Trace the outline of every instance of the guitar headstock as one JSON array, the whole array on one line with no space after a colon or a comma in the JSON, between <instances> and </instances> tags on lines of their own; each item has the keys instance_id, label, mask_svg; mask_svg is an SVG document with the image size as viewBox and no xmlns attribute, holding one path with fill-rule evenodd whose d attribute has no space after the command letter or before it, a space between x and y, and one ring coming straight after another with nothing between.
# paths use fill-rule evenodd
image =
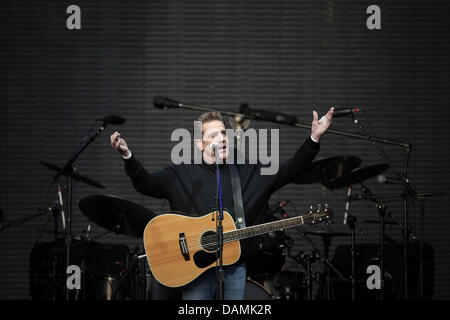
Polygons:
<instances>
[{"instance_id":1,"label":"guitar headstock","mask_svg":"<svg viewBox=\"0 0 450 320\"><path fill-rule=\"evenodd\" d=\"M309 211L304 217L304 223L308 222L314 225L324 222L331 222L334 217L334 213L332 209L328 207L327 203L323 206L319 204L315 209L311 206L310 210Z\"/></svg>"}]
</instances>

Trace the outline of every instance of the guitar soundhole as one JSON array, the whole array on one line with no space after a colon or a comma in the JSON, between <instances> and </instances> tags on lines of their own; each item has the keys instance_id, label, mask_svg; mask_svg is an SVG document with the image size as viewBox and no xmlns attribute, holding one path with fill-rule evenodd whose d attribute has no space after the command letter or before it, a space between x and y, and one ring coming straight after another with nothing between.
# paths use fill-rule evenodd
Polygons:
<instances>
[{"instance_id":1,"label":"guitar soundhole","mask_svg":"<svg viewBox=\"0 0 450 320\"><path fill-rule=\"evenodd\" d=\"M210 252L215 252L217 249L217 237L215 232L211 231L208 231L201 235L201 244L204 250Z\"/></svg>"}]
</instances>

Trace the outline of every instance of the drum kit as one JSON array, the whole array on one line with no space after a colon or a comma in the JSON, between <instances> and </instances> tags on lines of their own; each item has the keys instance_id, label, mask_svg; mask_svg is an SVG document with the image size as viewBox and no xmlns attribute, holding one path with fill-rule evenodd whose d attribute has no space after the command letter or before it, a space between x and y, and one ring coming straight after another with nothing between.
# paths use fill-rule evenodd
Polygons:
<instances>
[{"instance_id":1,"label":"drum kit","mask_svg":"<svg viewBox=\"0 0 450 320\"><path fill-rule=\"evenodd\" d=\"M249 276L248 281L256 282L259 286L248 284L253 292L263 289L271 299L280 300L329 300L333 298L331 293L332 287L331 273L335 274L340 281L350 282L329 261L329 252L332 239L338 237L351 237L353 232L337 232L328 227L309 231L299 231L305 241L311 245L313 249L311 254L300 253L296 256L291 255L290 250L294 245L293 240L282 232L271 239L271 246L261 245L262 250L257 253L258 262L247 264ZM386 164L380 164L359 168L362 161L358 156L338 156L316 160L312 163L307 171L293 182L297 184L306 184L319 183L331 190L345 187L350 188L353 184L360 183L375 177L386 171L390 167ZM286 247L291 258L296 262L297 266L286 268L284 264ZM321 274L315 275L313 271L313 263L320 261L323 266ZM309 236L323 240L323 248L318 249ZM357 219L349 215L348 220L352 220L353 224L350 228L354 230L354 223ZM366 223L380 223L380 220L365 220ZM315 283L319 287L313 297L313 289ZM298 265L302 266L303 271L299 271ZM393 223L385 220L384 224ZM273 244L276 239L279 243ZM266 262L262 261L265 256Z\"/></svg>"},{"instance_id":2,"label":"drum kit","mask_svg":"<svg viewBox=\"0 0 450 320\"><path fill-rule=\"evenodd\" d=\"M54 210L55 220L54 241L35 244L30 255L30 291L33 299L58 299L143 300L180 299L179 291L167 288L161 291L161 287L153 277L149 268L144 250L139 248L129 249L127 245L102 243L97 240L109 232L136 238L142 238L145 226L156 214L152 211L138 204L116 196L95 194L84 197L79 202L79 210L93 223L106 229L105 233L92 237L89 230L70 240L70 251L66 250L67 240L61 237L57 225L58 210ZM302 252L295 256L290 253L295 241L283 231L278 231L261 238L260 249L247 263L247 275L245 299L254 300L324 300L335 299L333 283L337 280L346 284L354 299L356 282L360 281L355 273L355 243L354 234L356 218L349 214L347 206L346 217L351 232L337 232L329 228L304 231L298 229L299 233L312 248L310 255ZM388 164L378 164L360 168L361 158L354 156L338 156L315 160L306 172L295 180L294 184L307 184L318 183L332 190L346 187L350 189L353 184L362 184L365 194L351 197L353 200L368 199L373 201L376 197L362 183L379 175L388 169ZM351 258L352 273L344 276L340 271L341 265L336 267L329 259L331 241L338 237L351 237ZM70 252L70 262L80 266L83 281L81 290L76 290L67 295L65 269L67 252ZM97 188L104 188L101 184L76 172L74 179ZM385 224L397 224L403 226L397 222L385 221L381 213L384 209L380 208L380 220L363 220L367 223L382 224L381 233ZM46 162L40 164L61 174L62 168ZM266 222L279 220L272 210L266 217ZM324 245L318 249L310 238L320 239ZM287 267L286 254L295 262L296 267ZM383 248L377 252L378 256L373 258L379 262L383 261ZM321 272L315 272L314 263L319 263ZM350 196L348 192L347 202Z\"/></svg>"},{"instance_id":3,"label":"drum kit","mask_svg":"<svg viewBox=\"0 0 450 320\"><path fill-rule=\"evenodd\" d=\"M97 240L108 232L136 238L142 237L145 226L156 214L150 210L133 202L112 195L89 195L79 200L79 210L93 223L106 229L106 233L93 237L88 232L72 239L71 248L71 262L82 266L83 289L69 297L73 299L158 299L155 285L143 251L138 248L131 250L125 245L103 244ZM328 228L304 232L303 237L310 236L320 238L323 243L323 250L314 249L310 255L303 254L294 258L298 265L305 267L306 272L288 270L284 270L286 249L293 247L293 240L282 231L277 231L262 242L259 251L247 264L248 274L245 299L304 300L313 299L313 287L316 282L319 287L316 299L330 299L330 274L332 269L339 273L329 261L329 249L333 238L351 236L349 232L334 232ZM30 263L30 288L33 299L64 299L64 268L65 242L55 234L55 241L48 243L38 243L31 252ZM374 177L385 171L389 166L382 164L357 169L361 163L361 158L354 156L340 156L315 160L305 174L294 180L296 184L320 183L331 189L347 187ZM78 173L77 180L98 188L104 187L99 183ZM320 260L323 264L322 273L318 276L312 273L312 264ZM61 170L57 166L42 162L40 163L53 171ZM266 216L270 221L278 219L273 215ZM171 297L178 297L175 291Z\"/></svg>"}]
</instances>

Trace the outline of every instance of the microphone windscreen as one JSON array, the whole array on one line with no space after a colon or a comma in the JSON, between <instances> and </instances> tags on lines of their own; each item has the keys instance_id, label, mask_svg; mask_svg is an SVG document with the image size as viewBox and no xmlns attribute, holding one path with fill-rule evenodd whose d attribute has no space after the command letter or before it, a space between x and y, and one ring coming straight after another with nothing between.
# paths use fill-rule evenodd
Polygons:
<instances>
[{"instance_id":1,"label":"microphone windscreen","mask_svg":"<svg viewBox=\"0 0 450 320\"><path fill-rule=\"evenodd\" d=\"M153 101L154 107L161 109L164 109L164 105L165 101L166 98L160 95L156 96L155 96Z\"/></svg>"},{"instance_id":2,"label":"microphone windscreen","mask_svg":"<svg viewBox=\"0 0 450 320\"><path fill-rule=\"evenodd\" d=\"M111 116L104 117L103 120L109 124L121 125L122 124L127 121L126 120L126 119L120 116L115 115L111 115Z\"/></svg>"}]
</instances>

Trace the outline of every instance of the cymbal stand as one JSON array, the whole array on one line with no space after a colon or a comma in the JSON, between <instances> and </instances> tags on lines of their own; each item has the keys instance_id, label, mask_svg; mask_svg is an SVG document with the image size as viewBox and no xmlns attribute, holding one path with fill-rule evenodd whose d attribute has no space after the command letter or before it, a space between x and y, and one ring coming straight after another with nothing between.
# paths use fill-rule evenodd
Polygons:
<instances>
[{"instance_id":1,"label":"cymbal stand","mask_svg":"<svg viewBox=\"0 0 450 320\"><path fill-rule=\"evenodd\" d=\"M312 263L314 263L318 257L316 252L313 250L311 254L306 254L302 252L295 256L291 254L293 246L290 244L287 246L288 250L288 256L294 260L297 264L301 264L306 271L306 295L307 293L306 300L311 301L312 299L313 285L313 281L320 284L320 283L313 274L312 267Z\"/></svg>"},{"instance_id":2,"label":"cymbal stand","mask_svg":"<svg viewBox=\"0 0 450 320\"><path fill-rule=\"evenodd\" d=\"M386 212L386 207L384 203L378 202L376 205L379 213L380 223L380 250L379 254L380 274L380 300L384 300L384 291L385 287L384 276L384 243L385 225L384 220Z\"/></svg>"},{"instance_id":3,"label":"cymbal stand","mask_svg":"<svg viewBox=\"0 0 450 320\"><path fill-rule=\"evenodd\" d=\"M360 183L362 186L362 191L367 195L369 200L375 202L379 215L380 232L379 233L379 243L380 247L379 256L380 278L380 300L384 300L384 290L385 286L384 277L384 250L385 228L385 221L386 213L388 209L385 203L381 202L361 181Z\"/></svg>"},{"instance_id":4,"label":"cymbal stand","mask_svg":"<svg viewBox=\"0 0 450 320\"><path fill-rule=\"evenodd\" d=\"M72 231L72 179L75 172L75 168L73 165L76 160L81 153L96 139L107 126L107 122L103 121L100 127L96 131L94 135L89 136L89 133L83 137L82 141L83 145L76 151L71 155L67 162L64 166L62 171L56 174L53 179L55 181L62 175L66 175L66 185L67 195L66 199L67 217L66 239L65 243L66 251L66 271L70 264L70 252L72 236L71 229ZM66 300L69 300L69 296L70 290L66 285Z\"/></svg>"},{"instance_id":5,"label":"cymbal stand","mask_svg":"<svg viewBox=\"0 0 450 320\"><path fill-rule=\"evenodd\" d=\"M54 223L54 245L53 250L52 269L50 279L51 277L52 285L52 290L51 288L52 296L52 300L56 300L57 298L57 280L56 282L57 275L57 271L58 249L57 243L58 237L58 216L60 212L60 211L57 206L53 206L52 212Z\"/></svg>"},{"instance_id":6,"label":"cymbal stand","mask_svg":"<svg viewBox=\"0 0 450 320\"><path fill-rule=\"evenodd\" d=\"M149 289L147 285L147 266L145 258L147 256L144 254L139 255L139 249L136 247L134 251L128 255L126 265L125 271L119 275L119 286L114 297L117 298L117 294L121 289L128 289L128 293L130 298L134 300L149 300Z\"/></svg>"},{"instance_id":7,"label":"cymbal stand","mask_svg":"<svg viewBox=\"0 0 450 320\"><path fill-rule=\"evenodd\" d=\"M313 277L312 270L312 263L314 263L317 257L315 252L314 251L310 254L302 254L296 259L294 260L301 261L305 261L305 263L301 262L306 271L306 280L307 300L310 301L312 300L313 285L313 281L314 279L317 283L318 281Z\"/></svg>"},{"instance_id":8,"label":"cymbal stand","mask_svg":"<svg viewBox=\"0 0 450 320\"><path fill-rule=\"evenodd\" d=\"M357 219L356 217L350 214L348 214L347 218L347 222L351 231L351 292L352 300L356 300L356 291L355 293L356 285L356 277L355 256L355 226Z\"/></svg>"}]
</instances>

